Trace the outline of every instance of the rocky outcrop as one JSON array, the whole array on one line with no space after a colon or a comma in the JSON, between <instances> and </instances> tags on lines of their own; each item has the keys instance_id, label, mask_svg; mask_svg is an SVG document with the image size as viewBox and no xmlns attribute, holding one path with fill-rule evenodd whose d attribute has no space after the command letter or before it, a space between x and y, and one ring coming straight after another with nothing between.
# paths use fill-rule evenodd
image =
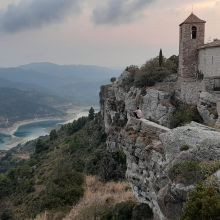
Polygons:
<instances>
[{"instance_id":1,"label":"rocky outcrop","mask_svg":"<svg viewBox=\"0 0 220 220\"><path fill-rule=\"evenodd\" d=\"M219 124L218 116L220 112L219 112L218 108L217 108L219 104L218 104L220 100L218 96L210 93L208 92L201 92L199 97L199 101L197 105L197 108L200 114L203 119L205 124L212 126L216 124Z\"/></svg>"},{"instance_id":2,"label":"rocky outcrop","mask_svg":"<svg viewBox=\"0 0 220 220\"><path fill-rule=\"evenodd\" d=\"M199 180L204 180L209 177L198 174L196 169L200 169L204 163L217 163L212 174L218 179L220 166L218 166L220 155L220 132L200 124L193 122L185 126L174 129L169 129L169 123L175 108L172 104L172 90L164 90L157 86L143 90L133 87L125 91L123 87L123 81L129 77L129 73L125 72L115 84L102 87L100 96L101 100L101 111L104 118L106 131L108 135L107 142L109 149L113 151L120 148L125 152L127 159L127 169L126 176L132 186L133 191L136 196L141 202L146 203L152 208L155 220L172 219L179 219L185 202L187 198L188 193L194 189ZM144 119L138 120L132 117L132 111L139 105L144 115ZM200 98L200 104L203 104L204 97L201 93ZM204 113L202 106L198 106L198 110ZM211 118L210 114L207 122ZM207 102L212 99L208 98Z\"/></svg>"},{"instance_id":3,"label":"rocky outcrop","mask_svg":"<svg viewBox=\"0 0 220 220\"><path fill-rule=\"evenodd\" d=\"M124 120L128 119L134 110L139 106L142 110L145 118L164 126L169 127L170 123L170 119L175 109L175 107L171 104L171 100L173 95L173 88L166 89L148 88L141 89L133 87L126 91L123 85L123 81L128 81L129 73L125 71L121 76L117 82L112 85L104 86L101 89L100 97L101 103L101 110L105 120L106 129L108 130L113 125L115 125L115 121L114 118L120 118L120 120Z\"/></svg>"},{"instance_id":4,"label":"rocky outcrop","mask_svg":"<svg viewBox=\"0 0 220 220\"><path fill-rule=\"evenodd\" d=\"M183 206L186 201L188 193L195 188L198 179L190 180L189 181L187 176L181 176L180 179L172 177L170 173L175 167L177 165L185 166L185 163L190 165L194 160L199 164L208 161L218 161L220 157L220 133L207 127L193 122L189 125L172 130L149 121L145 120L130 119L124 129L120 133L117 140L117 144L123 149L127 157L127 178L131 184L134 193L140 202L146 203L151 207L155 214L153 219L179 219ZM108 139L108 144L111 145L112 143L110 139ZM187 149L182 149L183 146L187 146Z\"/></svg>"}]
</instances>

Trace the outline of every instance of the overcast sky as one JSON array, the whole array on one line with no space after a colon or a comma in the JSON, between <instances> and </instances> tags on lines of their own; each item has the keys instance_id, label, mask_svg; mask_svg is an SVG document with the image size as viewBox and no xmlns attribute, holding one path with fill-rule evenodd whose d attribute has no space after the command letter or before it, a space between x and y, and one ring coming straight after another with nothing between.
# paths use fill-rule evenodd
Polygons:
<instances>
[{"instance_id":1,"label":"overcast sky","mask_svg":"<svg viewBox=\"0 0 220 220\"><path fill-rule=\"evenodd\" d=\"M157 55L161 47L167 57L173 54L178 54L178 25L189 16L192 10L192 5L195 14L207 21L206 32L206 41L216 38L220 38L220 0L130 0L0 0L0 66L14 66L34 62L52 62L60 64L89 64L113 67L122 67L132 64L142 64L148 59Z\"/></svg>"}]
</instances>

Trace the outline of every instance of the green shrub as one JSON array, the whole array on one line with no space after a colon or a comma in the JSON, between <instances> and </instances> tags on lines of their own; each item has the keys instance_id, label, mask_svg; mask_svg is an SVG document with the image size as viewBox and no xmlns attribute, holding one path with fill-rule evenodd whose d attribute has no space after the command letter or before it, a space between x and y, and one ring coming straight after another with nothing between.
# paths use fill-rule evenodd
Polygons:
<instances>
[{"instance_id":1,"label":"green shrub","mask_svg":"<svg viewBox=\"0 0 220 220\"><path fill-rule=\"evenodd\" d=\"M143 220L152 219L153 215L152 209L146 204L142 203L138 204L133 208L132 216L132 220Z\"/></svg>"},{"instance_id":2,"label":"green shrub","mask_svg":"<svg viewBox=\"0 0 220 220\"><path fill-rule=\"evenodd\" d=\"M173 114L170 125L171 125L171 128L175 128L179 126L182 126L193 121L200 123L203 123L203 121L196 107L197 106L181 105L179 106L178 106L176 110Z\"/></svg>"},{"instance_id":3,"label":"green shrub","mask_svg":"<svg viewBox=\"0 0 220 220\"><path fill-rule=\"evenodd\" d=\"M172 73L176 73L178 72L179 60L179 56L173 55L166 60L166 66Z\"/></svg>"},{"instance_id":4,"label":"green shrub","mask_svg":"<svg viewBox=\"0 0 220 220\"><path fill-rule=\"evenodd\" d=\"M125 114L123 118L120 117L120 113L115 113L114 117L113 118L113 124L114 126L123 127L126 125L128 120L126 115Z\"/></svg>"},{"instance_id":5,"label":"green shrub","mask_svg":"<svg viewBox=\"0 0 220 220\"><path fill-rule=\"evenodd\" d=\"M55 129L51 131L50 134L50 140L53 141L57 139L58 138L57 131Z\"/></svg>"},{"instance_id":6,"label":"green shrub","mask_svg":"<svg viewBox=\"0 0 220 220\"><path fill-rule=\"evenodd\" d=\"M70 123L66 125L62 126L61 130L67 131L67 134L70 135L74 134L75 133L84 127L87 121L87 117L82 117L72 123Z\"/></svg>"},{"instance_id":7,"label":"green shrub","mask_svg":"<svg viewBox=\"0 0 220 220\"><path fill-rule=\"evenodd\" d=\"M172 181L179 182L189 185L195 183L199 182L203 178L201 169L200 165L198 161L186 161L174 165L169 171L169 176Z\"/></svg>"},{"instance_id":8,"label":"green shrub","mask_svg":"<svg viewBox=\"0 0 220 220\"><path fill-rule=\"evenodd\" d=\"M145 87L150 87L154 86L157 82L162 82L170 73L166 68L162 67L154 67L156 68L148 69L143 69L138 72L135 77L135 83L134 81L135 86L140 88Z\"/></svg>"},{"instance_id":9,"label":"green shrub","mask_svg":"<svg viewBox=\"0 0 220 220\"><path fill-rule=\"evenodd\" d=\"M0 219L3 220L13 220L14 218L13 219L13 214L11 210L7 209L1 214Z\"/></svg>"},{"instance_id":10,"label":"green shrub","mask_svg":"<svg viewBox=\"0 0 220 220\"><path fill-rule=\"evenodd\" d=\"M113 83L117 80L116 77L113 77L109 80Z\"/></svg>"},{"instance_id":11,"label":"green shrub","mask_svg":"<svg viewBox=\"0 0 220 220\"><path fill-rule=\"evenodd\" d=\"M213 174L218 170L220 169L220 161L201 161L203 162L195 161L185 161L174 165L169 171L169 176L172 181L180 182L186 184L190 185L191 184L198 183L203 180L207 178Z\"/></svg>"},{"instance_id":12,"label":"green shrub","mask_svg":"<svg viewBox=\"0 0 220 220\"><path fill-rule=\"evenodd\" d=\"M9 178L5 175L4 174L0 174L0 199L8 195L10 191L10 187L11 183Z\"/></svg>"},{"instance_id":13,"label":"green shrub","mask_svg":"<svg viewBox=\"0 0 220 220\"><path fill-rule=\"evenodd\" d=\"M43 153L41 152L45 151L49 149L49 147L45 142L40 139L38 139L36 143L35 152L36 154Z\"/></svg>"},{"instance_id":14,"label":"green shrub","mask_svg":"<svg viewBox=\"0 0 220 220\"><path fill-rule=\"evenodd\" d=\"M119 151L112 153L108 152L105 150L98 150L93 156L93 157L88 160L85 166L85 169L88 174L95 175L99 176L103 181L107 181L114 180L116 181L125 179L126 165L126 157L123 151Z\"/></svg>"},{"instance_id":15,"label":"green shrub","mask_svg":"<svg viewBox=\"0 0 220 220\"><path fill-rule=\"evenodd\" d=\"M184 145L180 147L180 151L185 151L189 150L190 147L188 145Z\"/></svg>"},{"instance_id":16,"label":"green shrub","mask_svg":"<svg viewBox=\"0 0 220 220\"><path fill-rule=\"evenodd\" d=\"M126 67L125 71L132 73L134 75L139 71L139 67L135 65L131 65L127 67Z\"/></svg>"},{"instance_id":17,"label":"green shrub","mask_svg":"<svg viewBox=\"0 0 220 220\"><path fill-rule=\"evenodd\" d=\"M205 177L203 178L208 178L210 176L218 170L220 169L220 162L219 160L217 161L205 161L200 163L200 168L201 166L202 175Z\"/></svg>"},{"instance_id":18,"label":"green shrub","mask_svg":"<svg viewBox=\"0 0 220 220\"><path fill-rule=\"evenodd\" d=\"M77 172L72 169L71 161L66 160L64 161L60 161L55 168L49 177L48 176L48 181L46 185L46 189L35 199L29 204L30 208L35 215L42 211L46 209L54 209L72 205L79 201L79 200L83 195L84 191L83 187L84 179L83 175Z\"/></svg>"},{"instance_id":19,"label":"green shrub","mask_svg":"<svg viewBox=\"0 0 220 220\"><path fill-rule=\"evenodd\" d=\"M130 74L126 76L126 77L122 79L121 86L127 91L129 91L129 88L133 86L134 84L135 75L139 70L140 69L136 66L130 66L125 69L125 70L130 73Z\"/></svg>"},{"instance_id":20,"label":"green shrub","mask_svg":"<svg viewBox=\"0 0 220 220\"><path fill-rule=\"evenodd\" d=\"M75 136L69 143L69 148L71 153L73 153L80 149L82 146L82 144L79 137L77 136Z\"/></svg>"},{"instance_id":21,"label":"green shrub","mask_svg":"<svg viewBox=\"0 0 220 220\"><path fill-rule=\"evenodd\" d=\"M113 207L108 210L106 214L104 214L101 218L101 220L131 220L132 218L132 212L135 205L135 203L130 201L131 202L122 202L117 204Z\"/></svg>"},{"instance_id":22,"label":"green shrub","mask_svg":"<svg viewBox=\"0 0 220 220\"><path fill-rule=\"evenodd\" d=\"M132 201L126 201L128 202L123 202L119 203L114 206L107 209L101 218L101 220L145 220L150 219L153 217L153 213L149 206L146 204L138 204Z\"/></svg>"},{"instance_id":23,"label":"green shrub","mask_svg":"<svg viewBox=\"0 0 220 220\"><path fill-rule=\"evenodd\" d=\"M135 75L135 81L134 83L136 87L140 87L153 86L158 82L162 82L165 78L172 74L177 72L176 70L176 66L174 62L171 58L167 59L163 57L163 63L160 65L159 57L155 57L157 58L152 59L144 64L140 69Z\"/></svg>"},{"instance_id":24,"label":"green shrub","mask_svg":"<svg viewBox=\"0 0 220 220\"><path fill-rule=\"evenodd\" d=\"M215 220L219 219L220 209L220 194L219 189L218 189L213 186L207 186L203 184L199 184L193 192L189 194L189 197L185 205L181 219L182 220L211 220L211 219Z\"/></svg>"},{"instance_id":25,"label":"green shrub","mask_svg":"<svg viewBox=\"0 0 220 220\"><path fill-rule=\"evenodd\" d=\"M174 73L177 73L178 65L178 57L174 55L167 59L161 55L162 59L163 60L159 59L159 56L146 62L140 69L136 66L131 66L126 68L126 72L127 71L131 73L130 77L125 78L122 83L123 88L130 88L131 86L135 86L140 88L154 86L157 82L161 82L168 76Z\"/></svg>"}]
</instances>

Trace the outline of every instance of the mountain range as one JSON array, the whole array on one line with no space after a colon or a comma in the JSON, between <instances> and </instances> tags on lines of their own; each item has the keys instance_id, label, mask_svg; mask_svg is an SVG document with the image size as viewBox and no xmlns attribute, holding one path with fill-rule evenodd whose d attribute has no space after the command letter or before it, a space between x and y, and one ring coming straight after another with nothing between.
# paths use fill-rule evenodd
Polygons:
<instances>
[{"instance_id":1,"label":"mountain range","mask_svg":"<svg viewBox=\"0 0 220 220\"><path fill-rule=\"evenodd\" d=\"M96 66L76 65L60 65L49 63L33 63L13 68L0 68L0 83L0 87L7 85L6 87L10 87L20 89L32 89L54 95L64 98L69 101L77 103L86 104L92 104L98 102L98 95L100 86L109 82L111 77L117 77L121 71L119 70L109 68ZM1 83L2 79L4 83Z\"/></svg>"},{"instance_id":2,"label":"mountain range","mask_svg":"<svg viewBox=\"0 0 220 220\"><path fill-rule=\"evenodd\" d=\"M5 122L13 123L21 120L30 119L38 115L38 117L53 116L59 116L62 112L60 107L71 103L77 105L96 105L98 101L99 90L100 86L109 82L111 77L117 77L121 71L104 67L79 65L60 65L49 63L33 63L26 65L10 68L0 68L0 126L4 126Z\"/></svg>"}]
</instances>

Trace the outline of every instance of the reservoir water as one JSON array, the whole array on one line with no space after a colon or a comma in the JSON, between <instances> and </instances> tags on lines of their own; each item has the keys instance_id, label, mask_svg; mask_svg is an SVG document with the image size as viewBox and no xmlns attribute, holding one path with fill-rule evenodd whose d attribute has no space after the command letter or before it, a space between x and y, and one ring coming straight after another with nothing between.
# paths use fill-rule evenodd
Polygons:
<instances>
[{"instance_id":1,"label":"reservoir water","mask_svg":"<svg viewBox=\"0 0 220 220\"><path fill-rule=\"evenodd\" d=\"M88 115L88 109L84 109L86 108L76 111L70 112L71 116L71 119L67 121L63 120L48 120L34 121L24 125L19 126L11 135L7 134L4 134L0 133L0 150L4 150L9 149L18 145L18 144L22 144L28 141L33 140L41 136L44 136L49 134L52 129L60 127L63 124L71 123L73 121L79 118L80 117Z\"/></svg>"},{"instance_id":2,"label":"reservoir water","mask_svg":"<svg viewBox=\"0 0 220 220\"><path fill-rule=\"evenodd\" d=\"M13 135L0 134L0 150L7 149L17 144L26 142L37 138L40 136L44 136L50 133L51 130L57 127L62 123L65 121L61 120L45 120L47 121L42 121L34 122L24 125L22 125L15 131Z\"/></svg>"}]
</instances>

